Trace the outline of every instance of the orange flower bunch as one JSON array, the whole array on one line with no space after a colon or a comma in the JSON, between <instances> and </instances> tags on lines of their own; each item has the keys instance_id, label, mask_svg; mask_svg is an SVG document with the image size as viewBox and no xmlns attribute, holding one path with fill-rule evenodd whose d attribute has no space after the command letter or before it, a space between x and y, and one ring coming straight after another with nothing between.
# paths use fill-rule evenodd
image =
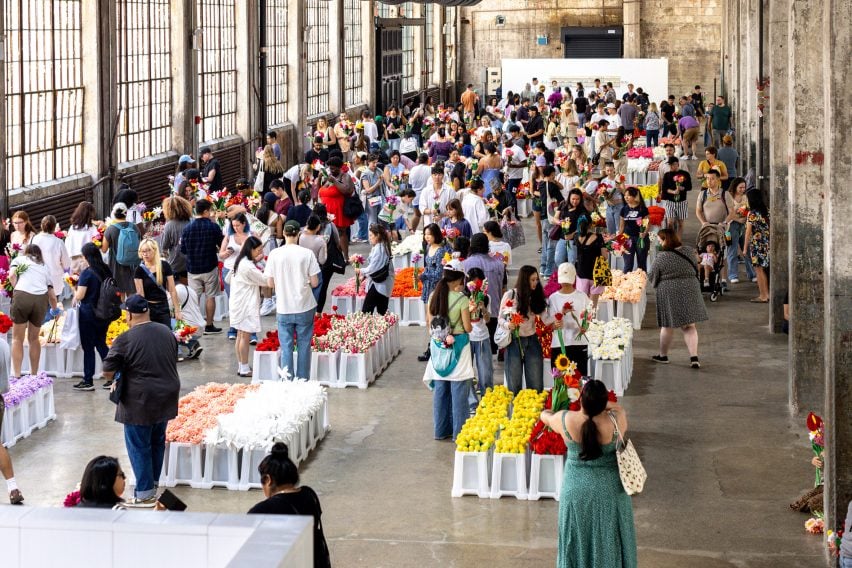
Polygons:
<instances>
[{"instance_id":1,"label":"orange flower bunch","mask_svg":"<svg viewBox=\"0 0 852 568\"><path fill-rule=\"evenodd\" d=\"M414 287L414 267L406 267L397 271L391 296L404 298L411 297L420 297L422 292Z\"/></svg>"}]
</instances>

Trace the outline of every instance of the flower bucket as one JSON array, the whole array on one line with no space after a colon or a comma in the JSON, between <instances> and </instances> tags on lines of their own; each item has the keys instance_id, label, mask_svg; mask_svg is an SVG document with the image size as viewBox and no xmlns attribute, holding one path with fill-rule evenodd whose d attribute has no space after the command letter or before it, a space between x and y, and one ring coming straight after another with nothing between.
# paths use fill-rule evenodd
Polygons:
<instances>
[{"instance_id":1,"label":"flower bucket","mask_svg":"<svg viewBox=\"0 0 852 568\"><path fill-rule=\"evenodd\" d=\"M223 444L204 444L204 464L201 488L209 489L213 487L224 487L230 490L238 490L240 482L239 474L240 460L240 450Z\"/></svg>"},{"instance_id":2,"label":"flower bucket","mask_svg":"<svg viewBox=\"0 0 852 568\"><path fill-rule=\"evenodd\" d=\"M331 387L338 387L339 377L338 366L339 356L339 352L320 352L312 351L311 356L310 380L317 381L321 384Z\"/></svg>"},{"instance_id":3,"label":"flower bucket","mask_svg":"<svg viewBox=\"0 0 852 568\"><path fill-rule=\"evenodd\" d=\"M409 326L426 326L426 313L425 304L418 298L402 298L402 302L403 306L401 319L398 325Z\"/></svg>"},{"instance_id":4,"label":"flower bucket","mask_svg":"<svg viewBox=\"0 0 852 568\"><path fill-rule=\"evenodd\" d=\"M615 392L616 396L622 397L626 386L624 375L624 368L621 360L595 360L594 378L601 381L606 385L607 389Z\"/></svg>"},{"instance_id":5,"label":"flower bucket","mask_svg":"<svg viewBox=\"0 0 852 568\"><path fill-rule=\"evenodd\" d=\"M246 491L253 488L258 489L262 488L260 476L258 469L260 463L269 452L269 448L243 448L241 457L240 478L239 490ZM292 460L294 449L290 449Z\"/></svg>"},{"instance_id":6,"label":"flower bucket","mask_svg":"<svg viewBox=\"0 0 852 568\"><path fill-rule=\"evenodd\" d=\"M475 495L481 498L486 498L490 497L489 481L493 449L485 452L455 452L452 497L460 497L466 495Z\"/></svg>"},{"instance_id":7,"label":"flower bucket","mask_svg":"<svg viewBox=\"0 0 852 568\"><path fill-rule=\"evenodd\" d=\"M492 469L490 495L491 499L498 499L504 496L513 496L520 500L527 500L527 472L528 462L527 453L518 454L512 453L495 453Z\"/></svg>"},{"instance_id":8,"label":"flower bucket","mask_svg":"<svg viewBox=\"0 0 852 568\"><path fill-rule=\"evenodd\" d=\"M278 366L280 358L280 351L259 351L255 350L253 355L252 378L252 383L257 383L263 381L275 381L279 380L278 370Z\"/></svg>"},{"instance_id":9,"label":"flower bucket","mask_svg":"<svg viewBox=\"0 0 852 568\"><path fill-rule=\"evenodd\" d=\"M331 296L331 302L332 308L337 307L336 313L340 315L345 315L353 312L352 301L352 296Z\"/></svg>"},{"instance_id":10,"label":"flower bucket","mask_svg":"<svg viewBox=\"0 0 852 568\"><path fill-rule=\"evenodd\" d=\"M339 380L336 386L341 387L355 386L363 389L367 388L370 377L368 370L370 355L363 353L341 353L339 365Z\"/></svg>"},{"instance_id":11,"label":"flower bucket","mask_svg":"<svg viewBox=\"0 0 852 568\"><path fill-rule=\"evenodd\" d=\"M165 483L166 487L173 487L177 485L189 485L195 488L201 488L203 483L202 466L202 446L198 444L171 442L167 446L168 458L168 464Z\"/></svg>"},{"instance_id":12,"label":"flower bucket","mask_svg":"<svg viewBox=\"0 0 852 568\"><path fill-rule=\"evenodd\" d=\"M411 264L411 253L404 253L406 254L395 256L393 258L393 269L398 270L409 267Z\"/></svg>"},{"instance_id":13,"label":"flower bucket","mask_svg":"<svg viewBox=\"0 0 852 568\"><path fill-rule=\"evenodd\" d=\"M533 453L531 456L531 465L529 485L528 500L536 500L547 498L558 500L562 482L565 456L563 455L541 455Z\"/></svg>"},{"instance_id":14,"label":"flower bucket","mask_svg":"<svg viewBox=\"0 0 852 568\"><path fill-rule=\"evenodd\" d=\"M521 199L517 199L517 217L523 218L531 216L532 214L530 199L526 198Z\"/></svg>"}]
</instances>

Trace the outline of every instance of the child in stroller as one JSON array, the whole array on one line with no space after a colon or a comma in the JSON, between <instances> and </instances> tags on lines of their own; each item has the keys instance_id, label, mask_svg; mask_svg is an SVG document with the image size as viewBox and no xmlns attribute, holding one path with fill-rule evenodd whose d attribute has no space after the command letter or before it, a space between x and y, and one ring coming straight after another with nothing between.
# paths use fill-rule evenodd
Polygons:
<instances>
[{"instance_id":1,"label":"child in stroller","mask_svg":"<svg viewBox=\"0 0 852 568\"><path fill-rule=\"evenodd\" d=\"M722 276L725 239L724 226L708 224L700 229L698 236L697 251L700 259L699 268L699 281L703 283L702 292L709 292L711 302L715 302L724 292L722 284Z\"/></svg>"}]
</instances>

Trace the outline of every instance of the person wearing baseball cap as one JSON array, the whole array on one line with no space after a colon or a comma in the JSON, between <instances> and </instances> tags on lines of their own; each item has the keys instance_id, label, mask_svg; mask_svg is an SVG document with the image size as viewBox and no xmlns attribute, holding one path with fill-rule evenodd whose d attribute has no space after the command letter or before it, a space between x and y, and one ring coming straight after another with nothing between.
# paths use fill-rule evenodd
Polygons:
<instances>
[{"instance_id":1,"label":"person wearing baseball cap","mask_svg":"<svg viewBox=\"0 0 852 568\"><path fill-rule=\"evenodd\" d=\"M224 188L223 177L220 165L218 161L214 156L210 147L202 147L199 153L202 164L201 172L203 180L209 184L208 193L216 193Z\"/></svg>"},{"instance_id":2,"label":"person wearing baseball cap","mask_svg":"<svg viewBox=\"0 0 852 568\"><path fill-rule=\"evenodd\" d=\"M451 438L455 440L470 413L468 400L472 380L475 375L469 337L472 328L470 303L464 292L465 268L460 260L453 258L444 264L442 276L430 298L427 307L430 325L430 357L422 380L433 390L434 439L441 440Z\"/></svg>"},{"instance_id":3,"label":"person wearing baseball cap","mask_svg":"<svg viewBox=\"0 0 852 568\"><path fill-rule=\"evenodd\" d=\"M117 402L115 421L124 424L124 435L126 447L136 480L134 495L126 504L133 507L153 507L157 499L157 480L163 465L167 422L177 416L180 381L177 369L178 344L170 328L151 321L148 302L142 295L134 294L126 299L127 322L130 329L116 338L103 364L103 375L111 385L111 398Z\"/></svg>"},{"instance_id":4,"label":"person wearing baseball cap","mask_svg":"<svg viewBox=\"0 0 852 568\"><path fill-rule=\"evenodd\" d=\"M556 369L557 357L564 345L564 353L570 361L575 363L583 376L588 376L588 350L586 338L576 339L580 331L577 321L581 319L581 314L592 307L589 297L583 292L576 289L574 285L577 277L576 269L572 263L565 262L559 265L557 276L560 289L548 298L548 311L545 323L551 326L554 330L551 347L551 351L554 355L551 359L551 367ZM561 340L556 330L561 330Z\"/></svg>"}]
</instances>

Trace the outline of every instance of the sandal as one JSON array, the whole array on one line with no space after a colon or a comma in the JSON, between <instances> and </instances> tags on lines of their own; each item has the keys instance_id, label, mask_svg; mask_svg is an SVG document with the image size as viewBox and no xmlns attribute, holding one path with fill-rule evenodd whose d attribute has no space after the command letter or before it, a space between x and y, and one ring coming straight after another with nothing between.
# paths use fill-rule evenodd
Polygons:
<instances>
[{"instance_id":1,"label":"sandal","mask_svg":"<svg viewBox=\"0 0 852 568\"><path fill-rule=\"evenodd\" d=\"M763 300L759 298L753 298L748 301L751 303L768 303L769 299Z\"/></svg>"}]
</instances>

